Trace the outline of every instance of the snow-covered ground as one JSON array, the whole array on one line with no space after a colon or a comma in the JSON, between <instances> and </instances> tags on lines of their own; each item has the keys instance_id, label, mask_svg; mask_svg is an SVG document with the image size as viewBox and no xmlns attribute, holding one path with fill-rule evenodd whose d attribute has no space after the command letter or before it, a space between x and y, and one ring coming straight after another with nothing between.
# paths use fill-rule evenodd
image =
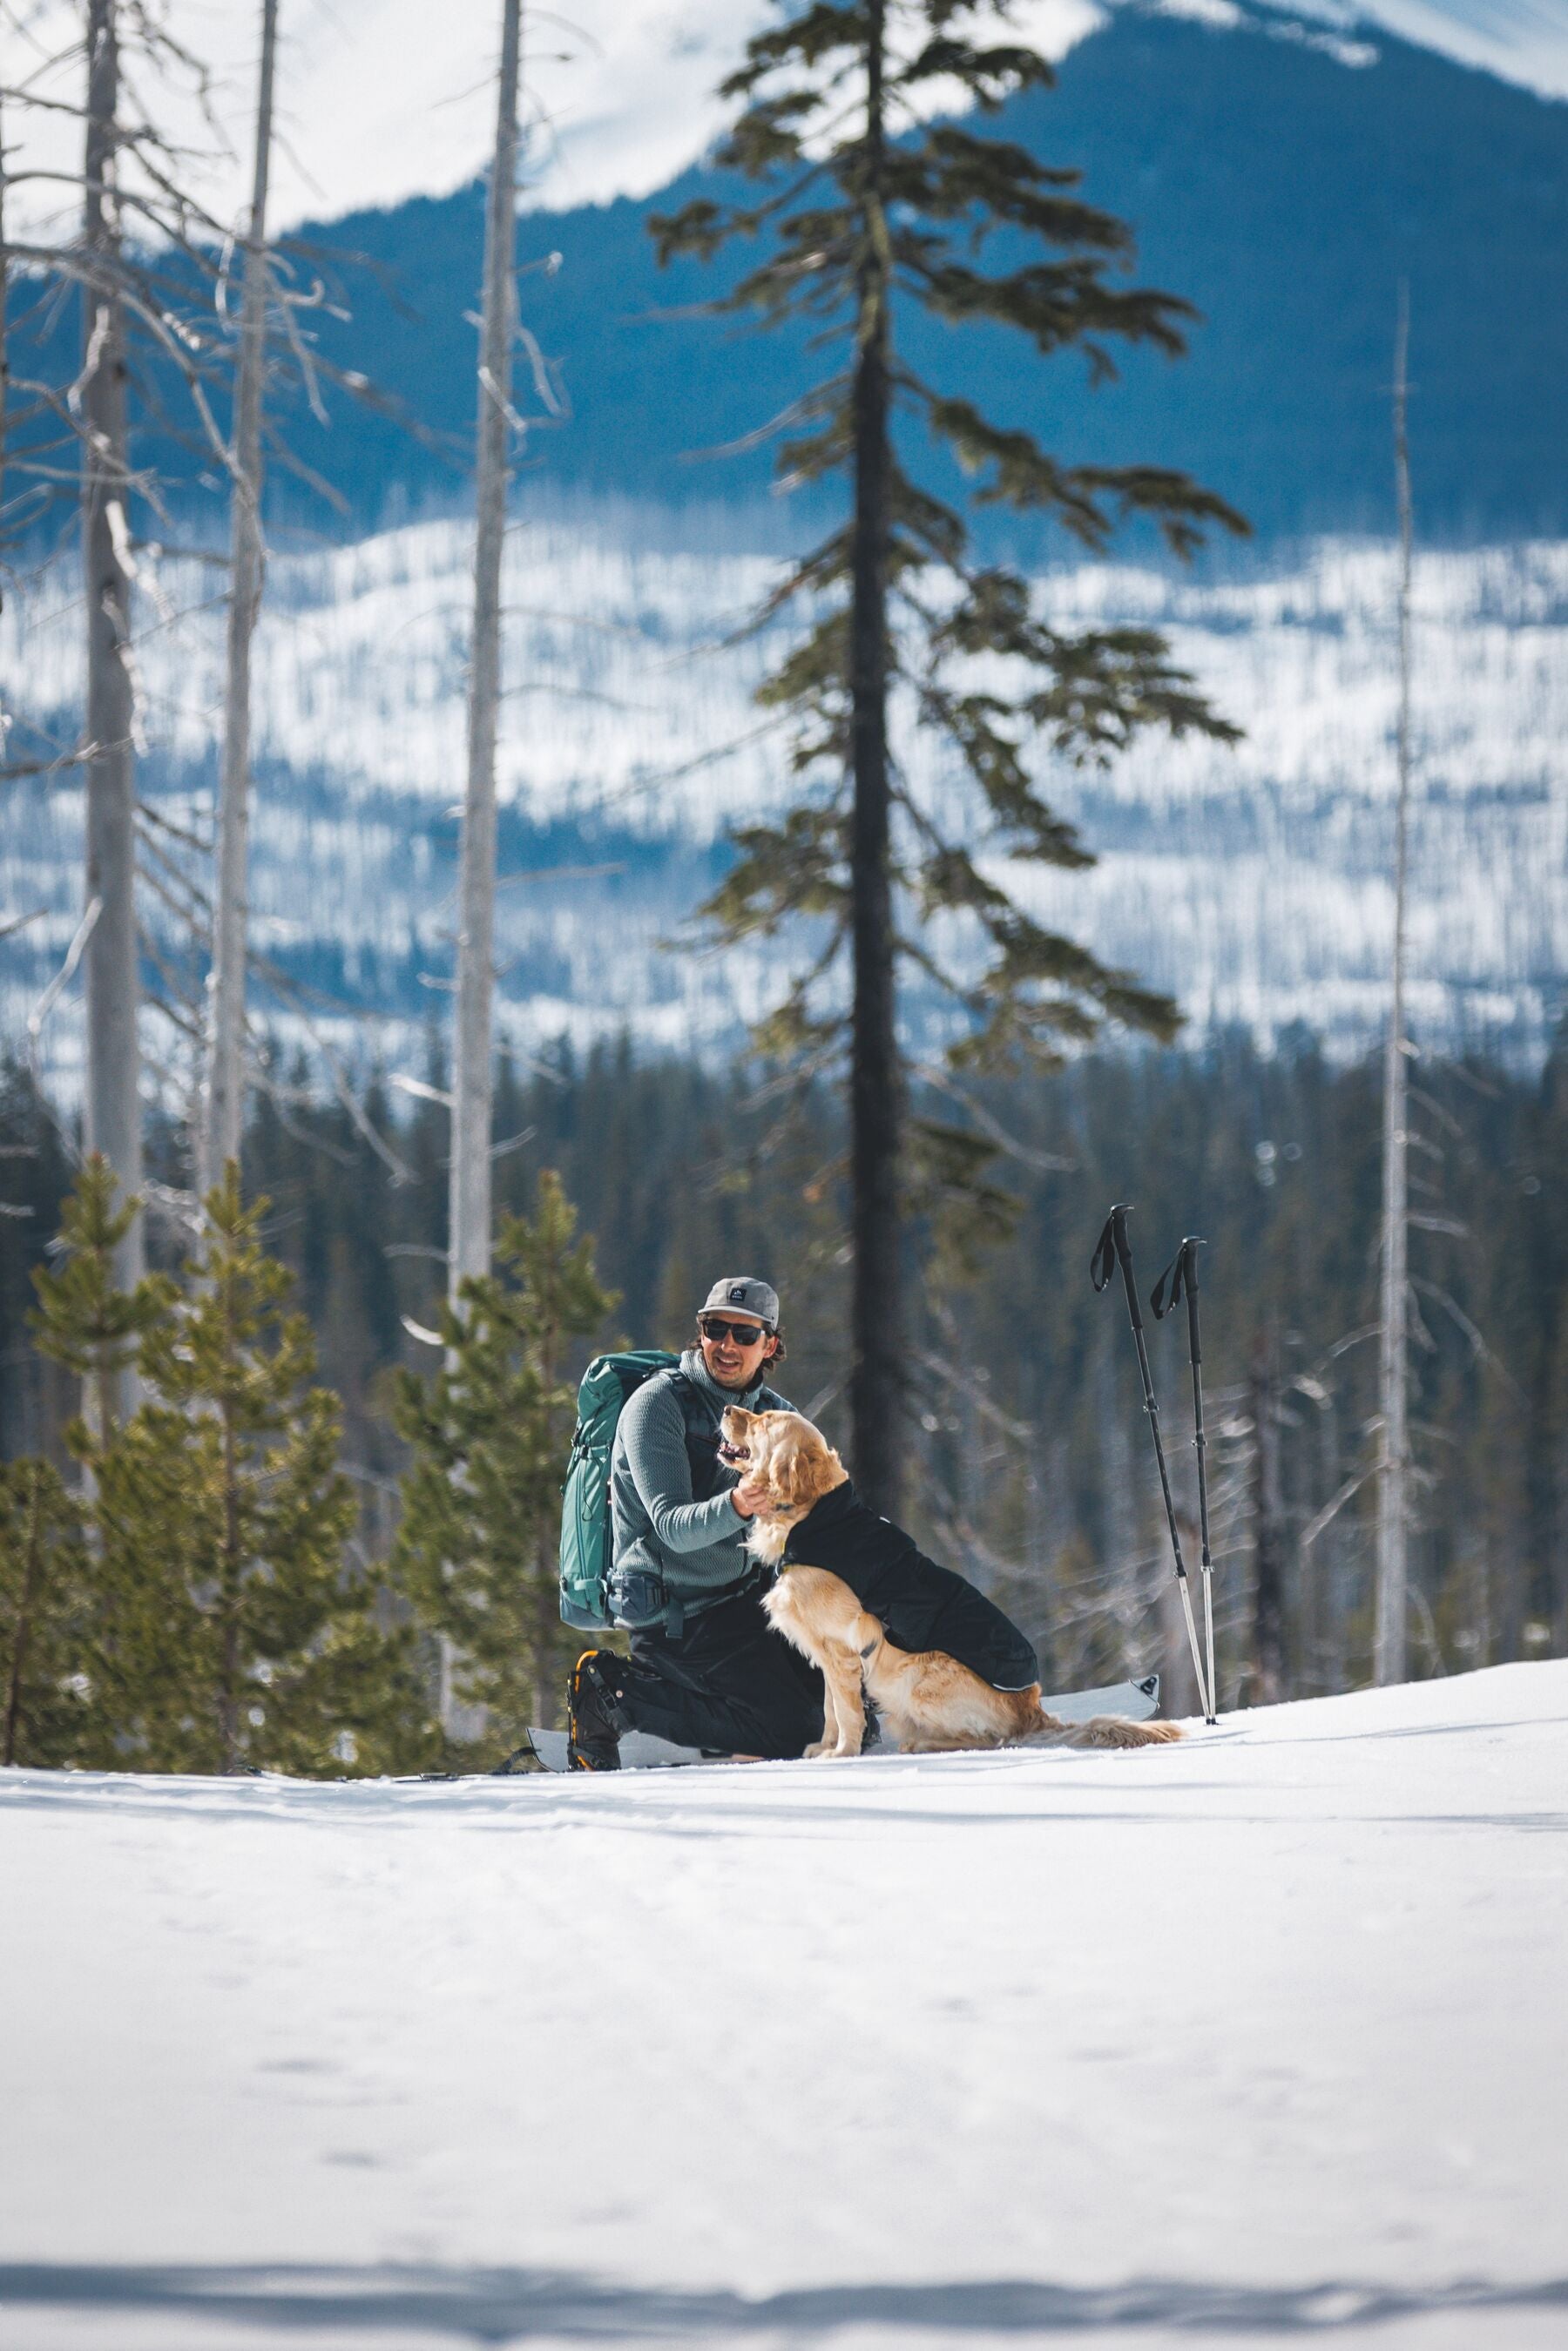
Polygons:
<instances>
[{"instance_id":1,"label":"snow-covered ground","mask_svg":"<svg viewBox=\"0 0 1568 2351\"><path fill-rule=\"evenodd\" d=\"M1041 609L1064 630L1128 623L1160 628L1218 708L1246 729L1239 748L1150 737L1103 776L1045 762L1049 795L1102 861L1083 876L1039 869L1013 876L1042 918L1177 997L1196 1028L1240 1021L1266 1041L1300 1019L1347 1050L1381 1034L1392 919L1396 567L1389 547L1325 541L1245 574L1188 580L1138 564L1078 564L1040 580ZM508 538L498 953L502 1023L526 1043L632 1027L647 1045L725 1050L780 991L782 950L768 943L707 958L663 951L717 882L727 829L789 796L783 743L750 698L788 637L735 643L734 631L778 574L774 559L727 545L723 515L683 524L629 509L523 518ZM259 946L299 977L392 1016L391 1040L441 1013L451 965L472 535L461 523L429 520L342 548L276 558L256 654L257 799L251 907ZM1418 1033L1433 1044L1483 1038L1529 1052L1561 1009L1568 937L1568 543L1422 555L1414 580L1416 782L1410 983ZM138 648L149 798L184 831L209 825L222 693L223 611L201 566L144 556ZM0 945L0 1030L16 1037L67 951L81 911L82 790L68 767L9 804L0 846L0 924L39 910L44 917ZM0 688L18 717L13 757L58 756L76 739L80 610L67 566L9 593L0 624ZM951 803L954 776L930 737L902 727L903 756L916 791ZM79 1041L70 995L44 1040L49 1074L68 1088ZM154 848L142 912L167 948L180 931ZM180 1048L151 1018L148 1039L160 1055Z\"/></svg>"},{"instance_id":2,"label":"snow-covered ground","mask_svg":"<svg viewBox=\"0 0 1568 2351\"><path fill-rule=\"evenodd\" d=\"M190 1782L0 1773L0 2340L8 2351L230 2351L230 2346L673 2344L704 2346L960 2346L1085 2337L1107 2350L1322 2336L1344 2351L1545 2351L1568 2340L1568 1660L1240 1716L1176 1749L1124 1756L1047 1753L423 1785Z\"/></svg>"}]
</instances>

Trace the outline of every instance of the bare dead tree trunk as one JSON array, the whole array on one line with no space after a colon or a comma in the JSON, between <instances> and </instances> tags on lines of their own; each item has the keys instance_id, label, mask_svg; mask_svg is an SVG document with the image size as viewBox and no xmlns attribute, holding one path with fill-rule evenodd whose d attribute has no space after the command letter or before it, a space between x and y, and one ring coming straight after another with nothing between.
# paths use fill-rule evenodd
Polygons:
<instances>
[{"instance_id":1,"label":"bare dead tree trunk","mask_svg":"<svg viewBox=\"0 0 1568 2351\"><path fill-rule=\"evenodd\" d=\"M1407 1361L1407 1085L1404 1013L1410 757L1410 596L1413 531L1406 430L1408 313L1406 294L1402 288L1396 350L1394 430L1399 521L1397 787L1395 847L1395 914L1391 1003L1385 1071L1382 1290L1380 1357L1381 1436L1376 1546L1374 1676L1377 1685L1403 1682L1406 1676L1408 1493Z\"/></svg>"},{"instance_id":2,"label":"bare dead tree trunk","mask_svg":"<svg viewBox=\"0 0 1568 2351\"><path fill-rule=\"evenodd\" d=\"M226 1161L240 1156L245 1099L244 1037L248 917L247 849L250 784L250 671L252 641L263 592L265 553L262 528L262 415L269 275L266 239L278 0L264 0L252 198L245 243L245 275L231 451L231 592L228 614L225 731L219 808L209 1061L199 1149L199 1187L203 1193L220 1181Z\"/></svg>"},{"instance_id":3,"label":"bare dead tree trunk","mask_svg":"<svg viewBox=\"0 0 1568 2351\"><path fill-rule=\"evenodd\" d=\"M5 514L5 479L7 434L9 423L8 298L9 259L5 229L5 209L6 179L3 111L0 111L0 518ZM3 588L0 588L0 610L4 604Z\"/></svg>"},{"instance_id":4,"label":"bare dead tree trunk","mask_svg":"<svg viewBox=\"0 0 1568 2351\"><path fill-rule=\"evenodd\" d=\"M1323 1531L1319 1548L1310 1563L1303 1557L1303 1572L1316 1575L1322 1590L1318 1619L1321 1630L1321 1670L1318 1687L1310 1694L1336 1693L1343 1687L1346 1668L1347 1629L1351 1612L1347 1588L1348 1572L1343 1531L1338 1520ZM1343 1477L1336 1399L1320 1416L1321 1484L1325 1498L1338 1494Z\"/></svg>"},{"instance_id":5,"label":"bare dead tree trunk","mask_svg":"<svg viewBox=\"0 0 1568 2351\"><path fill-rule=\"evenodd\" d=\"M1548 1523L1554 1537L1548 1556L1548 1614L1552 1656L1568 1655L1568 1335L1565 1332L1558 1342L1556 1375L1552 1393L1558 1405L1553 1420L1551 1510Z\"/></svg>"},{"instance_id":6,"label":"bare dead tree trunk","mask_svg":"<svg viewBox=\"0 0 1568 2351\"><path fill-rule=\"evenodd\" d=\"M239 1514L239 1470L237 1437L232 1408L225 1404L222 1419L224 1534L220 1567L220 1604L223 1611L218 1718L225 1775L239 1771L243 1761L240 1740L241 1698L241 1617L244 1566Z\"/></svg>"},{"instance_id":7,"label":"bare dead tree trunk","mask_svg":"<svg viewBox=\"0 0 1568 2351\"><path fill-rule=\"evenodd\" d=\"M895 1031L888 742L887 565L889 528L890 286L883 206L884 0L868 0L864 248L861 259L853 392L854 505L851 625L852 759L853 789L851 849L852 983L851 1073L852 1299L850 1395L855 1479L873 1509L893 1515L897 1508L896 1389L902 1355L898 1189L901 1092Z\"/></svg>"},{"instance_id":8,"label":"bare dead tree trunk","mask_svg":"<svg viewBox=\"0 0 1568 2351\"><path fill-rule=\"evenodd\" d=\"M131 559L126 498L128 479L124 313L117 285L121 261L121 228L117 197L119 76L116 0L89 0L87 114L83 241L90 276L83 292L85 346L80 391L83 423L82 489L84 589L87 607L87 844L85 901L101 904L86 951L87 1046L86 1142L110 1163L125 1192L139 1191L141 1175L138 1024L139 972L134 897L134 692L130 643ZM118 1286L131 1289L143 1271L142 1219L137 1217L114 1255ZM117 1409L130 1409L135 1384L129 1373L119 1374Z\"/></svg>"},{"instance_id":9,"label":"bare dead tree trunk","mask_svg":"<svg viewBox=\"0 0 1568 2351\"><path fill-rule=\"evenodd\" d=\"M453 1301L465 1276L486 1274L490 1265L493 946L497 822L495 770L500 669L500 580L507 498L515 289L514 196L520 47L520 0L505 0L496 137L486 215L484 302L477 406L477 463L474 615L469 687L467 779L462 835L452 1123L448 1280Z\"/></svg>"},{"instance_id":10,"label":"bare dead tree trunk","mask_svg":"<svg viewBox=\"0 0 1568 2351\"><path fill-rule=\"evenodd\" d=\"M0 1765L13 1766L16 1760L26 1658L36 1604L42 1578L44 1465L37 1461L33 1465L31 1507L27 1528L22 1586L15 1625L3 1730L0 1736Z\"/></svg>"},{"instance_id":11,"label":"bare dead tree trunk","mask_svg":"<svg viewBox=\"0 0 1568 2351\"><path fill-rule=\"evenodd\" d=\"M1255 1347L1249 1375L1250 1407L1255 1431L1253 1510L1255 1562L1253 1703L1276 1704L1284 1694L1284 1591L1285 1538L1281 1482L1279 1383L1273 1333L1266 1332Z\"/></svg>"}]
</instances>

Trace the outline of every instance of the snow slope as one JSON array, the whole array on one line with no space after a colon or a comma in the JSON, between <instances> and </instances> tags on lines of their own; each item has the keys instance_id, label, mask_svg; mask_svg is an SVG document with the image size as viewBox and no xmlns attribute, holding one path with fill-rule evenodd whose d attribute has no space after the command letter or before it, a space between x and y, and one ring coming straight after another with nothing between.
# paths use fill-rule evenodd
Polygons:
<instances>
[{"instance_id":1,"label":"snow slope","mask_svg":"<svg viewBox=\"0 0 1568 2351\"><path fill-rule=\"evenodd\" d=\"M1109 2347L1321 2335L1345 2351L1542 2351L1568 2338L1568 1660L1241 1716L1180 1749L1121 1757L1049 1753L407 1786L0 1775L0 2015L5 2021L0 2340L8 2351L610 2343L972 2346L1080 2335Z\"/></svg>"},{"instance_id":2,"label":"snow slope","mask_svg":"<svg viewBox=\"0 0 1568 2351\"><path fill-rule=\"evenodd\" d=\"M1381 1032L1391 925L1396 562L1388 547L1324 540L1259 570L1202 580L1133 565L1079 564L1040 580L1040 607L1061 627L1157 626L1217 706L1246 730L1239 748L1149 737L1104 775L1048 766L1050 796L1101 857L1092 874L1015 876L1042 918L1177 997L1196 1026L1240 1021L1265 1041L1299 1019L1349 1050ZM735 643L732 632L778 575L768 557L659 542L650 517L591 508L519 528L508 538L507 677L498 784L503 813L497 937L503 1021L527 1040L632 1027L648 1045L724 1050L779 993L779 948L738 949L719 962L662 950L716 884L732 823L781 804L790 789L780 736L760 726L752 690L789 639ZM428 1018L451 964L472 534L460 523L432 520L338 549L275 558L256 653L257 792L251 903L260 945L299 977L415 1026ZM1485 1038L1529 1052L1560 1009L1568 928L1568 542L1421 556L1414 592L1416 807L1413 837L1412 991L1419 1033L1431 1043ZM223 611L199 566L145 559L138 649L151 798L183 828L208 823L221 703ZM72 769L10 806L0 846L0 921L41 908L47 916L0 946L0 1028L15 1037L61 961L79 916L82 795ZM25 582L0 615L0 671L20 712L14 757L71 743L80 669L74 581L63 568ZM952 790L952 768L903 714L900 740L913 784L934 801ZM67 1087L78 1046L68 999L50 1029L51 1074ZM143 914L167 945L179 928L150 884Z\"/></svg>"}]
</instances>

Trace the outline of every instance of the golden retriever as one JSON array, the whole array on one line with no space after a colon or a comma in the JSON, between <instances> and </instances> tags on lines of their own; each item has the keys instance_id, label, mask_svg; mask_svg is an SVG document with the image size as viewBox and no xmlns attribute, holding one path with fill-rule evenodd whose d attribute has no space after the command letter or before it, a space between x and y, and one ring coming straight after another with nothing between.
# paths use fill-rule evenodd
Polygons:
<instances>
[{"instance_id":1,"label":"golden retriever","mask_svg":"<svg viewBox=\"0 0 1568 2351\"><path fill-rule=\"evenodd\" d=\"M781 1410L758 1415L732 1405L722 1416L722 1450L748 1482L763 1486L768 1499L752 1521L747 1546L756 1558L780 1570L763 1604L774 1627L821 1670L825 1686L824 1736L806 1750L808 1757L847 1758L861 1752L865 1718L862 1688L871 1694L889 1743L904 1752L931 1752L1016 1744L1131 1749L1180 1739L1178 1726L1103 1716L1071 1725L1043 1712L1039 1680L1021 1689L998 1689L939 1649L916 1654L899 1647L840 1574L786 1555L792 1536L821 1500L849 1482L840 1457L804 1416Z\"/></svg>"}]
</instances>

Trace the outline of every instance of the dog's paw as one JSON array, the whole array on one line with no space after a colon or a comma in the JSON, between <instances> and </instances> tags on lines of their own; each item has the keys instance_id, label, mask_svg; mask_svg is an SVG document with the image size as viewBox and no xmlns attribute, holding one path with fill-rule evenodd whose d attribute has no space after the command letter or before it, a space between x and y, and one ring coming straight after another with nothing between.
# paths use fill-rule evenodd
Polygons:
<instances>
[{"instance_id":1,"label":"dog's paw","mask_svg":"<svg viewBox=\"0 0 1568 2351\"><path fill-rule=\"evenodd\" d=\"M1127 1750L1181 1740L1183 1733L1178 1724L1162 1721L1135 1722L1123 1718L1100 1717L1092 1719L1085 1728L1091 1735L1091 1742L1098 1746Z\"/></svg>"}]
</instances>

